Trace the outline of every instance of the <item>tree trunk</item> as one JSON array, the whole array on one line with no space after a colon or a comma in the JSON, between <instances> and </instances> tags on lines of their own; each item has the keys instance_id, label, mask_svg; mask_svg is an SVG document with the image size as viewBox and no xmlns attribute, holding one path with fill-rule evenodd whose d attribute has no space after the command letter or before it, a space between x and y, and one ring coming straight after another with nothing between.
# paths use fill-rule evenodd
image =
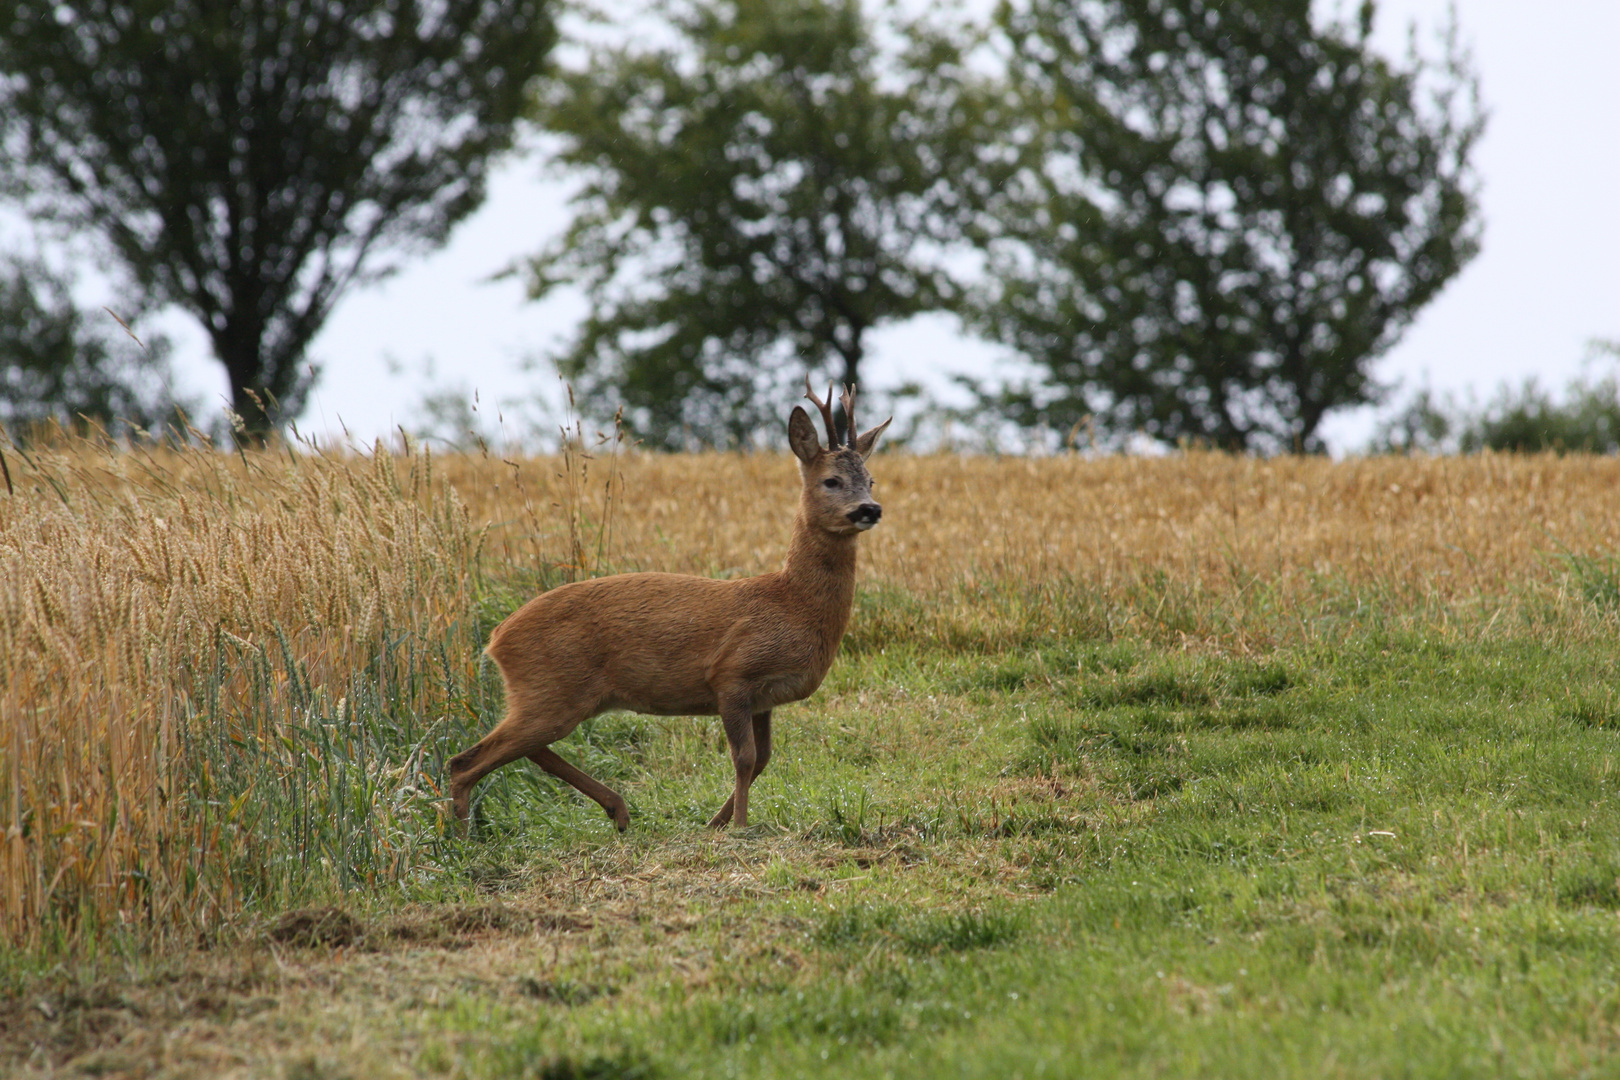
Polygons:
<instances>
[{"instance_id":1,"label":"tree trunk","mask_svg":"<svg viewBox=\"0 0 1620 1080\"><path fill-rule=\"evenodd\" d=\"M231 389L231 409L242 422L242 429L234 432L238 445L263 447L274 427L271 413L272 401L265 392L263 362L260 354L264 329L262 323L253 326L253 320L227 316L224 328L211 335L216 355L226 367Z\"/></svg>"},{"instance_id":2,"label":"tree trunk","mask_svg":"<svg viewBox=\"0 0 1620 1080\"><path fill-rule=\"evenodd\" d=\"M863 357L862 337L864 329L852 324L850 328L850 344L846 347L839 347L838 351L844 362L841 387L858 387L858 371L860 362ZM844 419L846 442L853 444L856 433L852 429L851 419L847 414Z\"/></svg>"},{"instance_id":3,"label":"tree trunk","mask_svg":"<svg viewBox=\"0 0 1620 1080\"><path fill-rule=\"evenodd\" d=\"M858 368L863 355L861 340L861 332L857 329L853 334L853 343L848 350L840 350L844 363L844 369L842 379L842 385L849 386L857 386L859 381L858 376Z\"/></svg>"}]
</instances>

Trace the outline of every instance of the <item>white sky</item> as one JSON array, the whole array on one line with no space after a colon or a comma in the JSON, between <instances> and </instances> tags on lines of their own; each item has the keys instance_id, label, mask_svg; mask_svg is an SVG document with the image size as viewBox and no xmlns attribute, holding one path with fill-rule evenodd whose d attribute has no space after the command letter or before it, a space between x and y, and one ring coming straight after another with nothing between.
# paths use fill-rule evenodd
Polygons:
<instances>
[{"instance_id":1,"label":"white sky","mask_svg":"<svg viewBox=\"0 0 1620 1080\"><path fill-rule=\"evenodd\" d=\"M1486 228L1482 253L1418 319L1401 343L1377 365L1383 380L1487 396L1502 381L1534 376L1558 386L1580 371L1587 340L1620 337L1620 4L1613 0L1457 0L1457 16L1480 73L1490 124L1477 152ZM486 282L490 274L514 259L537 250L565 224L564 186L542 177L538 159L511 159L494 175L487 204L457 230L448 246L381 284L346 297L309 353L326 371L299 426L336 435L340 422L356 436L368 439L414 421L425 389L458 385L478 391L486 418L493 422L491 402L556 395L556 377L544 368L524 370L523 359L566 337L583 308L576 296L529 304L518 281ZM868 377L873 386L891 386L907 378L942 386L949 371L987 372L1009 360L997 348L964 338L946 317L927 317L874 334ZM182 388L215 404L224 400L225 380L196 327L174 315L161 323L175 337ZM1407 26L1415 19L1426 46L1446 16L1447 0L1383 0L1377 38L1386 54L1405 55ZM1335 451L1355 450L1366 442L1377 418L1373 409L1331 418L1325 429Z\"/></svg>"}]
</instances>

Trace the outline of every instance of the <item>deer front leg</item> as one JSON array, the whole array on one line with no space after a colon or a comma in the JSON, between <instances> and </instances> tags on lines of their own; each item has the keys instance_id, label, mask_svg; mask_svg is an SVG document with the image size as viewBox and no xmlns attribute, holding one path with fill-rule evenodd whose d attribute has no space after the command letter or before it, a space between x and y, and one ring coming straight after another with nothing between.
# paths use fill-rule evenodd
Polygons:
<instances>
[{"instance_id":1,"label":"deer front leg","mask_svg":"<svg viewBox=\"0 0 1620 1080\"><path fill-rule=\"evenodd\" d=\"M755 774L757 752L751 711L745 703L722 706L721 717L733 760L735 779L734 792L729 804L732 809L730 816L739 829L747 826L747 800L749 787ZM709 822L714 828L725 825L724 810Z\"/></svg>"},{"instance_id":2,"label":"deer front leg","mask_svg":"<svg viewBox=\"0 0 1620 1080\"><path fill-rule=\"evenodd\" d=\"M766 711L752 716L752 724L755 752L755 760L749 783L758 778L764 770L771 756L771 711ZM734 793L708 823L709 827L716 828L721 827L732 821L736 797Z\"/></svg>"}]
</instances>

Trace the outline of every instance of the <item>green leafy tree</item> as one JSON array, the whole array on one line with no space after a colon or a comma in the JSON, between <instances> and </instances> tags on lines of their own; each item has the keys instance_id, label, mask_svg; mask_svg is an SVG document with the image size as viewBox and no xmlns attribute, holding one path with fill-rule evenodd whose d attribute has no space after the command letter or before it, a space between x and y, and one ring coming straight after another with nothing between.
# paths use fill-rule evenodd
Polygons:
<instances>
[{"instance_id":1,"label":"green leafy tree","mask_svg":"<svg viewBox=\"0 0 1620 1080\"><path fill-rule=\"evenodd\" d=\"M1469 157L1482 126L1475 84L1452 35L1438 65L1414 56L1403 68L1370 48L1373 4L1363 4L1357 26L1313 24L1309 0L1022 0L999 15L1009 45L1011 88L1028 120L1011 141L1025 166L994 207L999 229L986 240L998 286L982 314L982 326L1035 361L1043 380L1004 394L999 402L1015 421L1066 430L1090 415L1104 434L1144 433L1163 440L1193 439L1232 449L1320 449L1319 426L1329 411L1378 398L1369 365L1479 249L1479 223Z\"/></svg>"},{"instance_id":2,"label":"green leafy tree","mask_svg":"<svg viewBox=\"0 0 1620 1080\"><path fill-rule=\"evenodd\" d=\"M37 426L54 421L69 428L87 419L113 434L123 434L132 426L152 430L173 419L176 406L167 359L170 343L160 336L139 344L109 313L88 314L80 310L70 294L70 282L37 261L12 258L0 261L0 428L19 440Z\"/></svg>"},{"instance_id":3,"label":"green leafy tree","mask_svg":"<svg viewBox=\"0 0 1620 1080\"><path fill-rule=\"evenodd\" d=\"M303 355L344 290L396 269L399 256L443 241L452 226L482 202L488 161L511 144L528 89L555 39L548 0L252 0L0 0L0 135L32 195L30 208L100 234L136 285L154 302L178 304L199 318L231 380L233 408L256 435L296 412L313 378Z\"/></svg>"},{"instance_id":4,"label":"green leafy tree","mask_svg":"<svg viewBox=\"0 0 1620 1080\"><path fill-rule=\"evenodd\" d=\"M1612 374L1595 380L1575 379L1567 387L1561 401L1531 378L1516 391L1503 387L1483 414L1460 426L1459 449L1466 453L1488 448L1500 451L1533 452L1547 451L1613 454L1620 450L1620 381Z\"/></svg>"},{"instance_id":5,"label":"green leafy tree","mask_svg":"<svg viewBox=\"0 0 1620 1080\"><path fill-rule=\"evenodd\" d=\"M620 408L638 436L656 445L737 444L777 427L784 398L798 395L806 372L857 383L870 329L952 304L959 292L942 255L961 235L963 192L986 182L970 132L978 81L963 67L961 42L917 26L899 28L904 47L886 55L857 0L734 0L680 6L669 17L673 42L666 48L596 48L577 69L564 73L537 102L539 124L564 139L554 161L584 178L570 229L527 267L537 298L564 284L583 286L592 307L586 322L557 362L593 415L611 416Z\"/></svg>"},{"instance_id":6,"label":"green leafy tree","mask_svg":"<svg viewBox=\"0 0 1620 1080\"><path fill-rule=\"evenodd\" d=\"M1612 371L1598 378L1586 373L1568 382L1560 399L1531 377L1517 387L1504 383L1483 408L1451 398L1438 399L1429 389L1422 389L1402 411L1385 423L1370 448L1375 452L1471 453L1486 449L1511 452L1576 452L1609 454L1620 453L1620 378ZM1590 344L1589 366L1603 356L1620 360L1620 342L1597 340Z\"/></svg>"}]
</instances>

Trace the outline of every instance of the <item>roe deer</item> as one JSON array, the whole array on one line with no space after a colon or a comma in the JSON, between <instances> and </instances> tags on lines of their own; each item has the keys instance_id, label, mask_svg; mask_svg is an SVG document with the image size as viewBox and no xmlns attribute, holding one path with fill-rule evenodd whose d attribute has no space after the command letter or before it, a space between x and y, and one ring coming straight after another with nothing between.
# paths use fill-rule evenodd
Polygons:
<instances>
[{"instance_id":1,"label":"roe deer","mask_svg":"<svg viewBox=\"0 0 1620 1080\"><path fill-rule=\"evenodd\" d=\"M788 422L789 445L799 461L803 489L784 568L749 579L719 580L662 573L626 574L566 584L534 598L494 629L486 650L499 666L505 684L507 713L499 725L473 747L450 759L450 792L455 815L466 818L472 786L493 770L524 756L600 804L621 832L628 827L628 809L622 796L574 767L548 748L587 718L614 709L657 715L720 715L736 772L733 794L707 824L746 826L748 790L770 758L772 709L812 695L827 674L852 611L857 537L882 517L865 464L889 421L856 436L852 386L842 393L848 440L840 445L830 402L818 400L807 384L807 396L820 411L830 444L824 451L805 408L795 407Z\"/></svg>"}]
</instances>

